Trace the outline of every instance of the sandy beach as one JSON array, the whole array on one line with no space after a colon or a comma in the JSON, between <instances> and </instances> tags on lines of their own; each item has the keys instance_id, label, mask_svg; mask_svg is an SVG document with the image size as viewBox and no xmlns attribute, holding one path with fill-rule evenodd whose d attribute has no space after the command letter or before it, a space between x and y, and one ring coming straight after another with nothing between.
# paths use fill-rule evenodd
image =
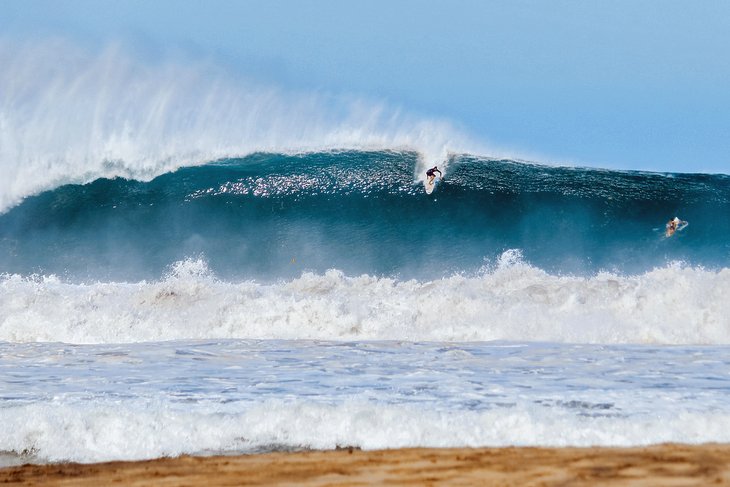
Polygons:
<instances>
[{"instance_id":1,"label":"sandy beach","mask_svg":"<svg viewBox=\"0 0 730 487\"><path fill-rule=\"evenodd\" d=\"M520 486L587 485L681 486L730 485L730 444L687 445L666 444L647 447L623 448L507 448L404 449L371 451L345 450L206 457L187 456L135 462L115 462L92 464L27 465L0 469L0 483L15 485L57 485L92 486L104 485L137 486L159 485L170 486L195 485L298 485L317 486L374 485L484 485Z\"/></svg>"}]
</instances>

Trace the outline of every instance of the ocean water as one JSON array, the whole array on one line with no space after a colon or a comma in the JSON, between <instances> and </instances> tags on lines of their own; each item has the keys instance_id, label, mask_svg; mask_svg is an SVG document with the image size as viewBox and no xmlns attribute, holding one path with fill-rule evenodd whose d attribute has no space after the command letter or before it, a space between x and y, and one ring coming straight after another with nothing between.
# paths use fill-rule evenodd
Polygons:
<instances>
[{"instance_id":1,"label":"ocean water","mask_svg":"<svg viewBox=\"0 0 730 487\"><path fill-rule=\"evenodd\" d=\"M161 456L353 447L548 445L637 445L664 442L729 442L730 431L730 175L670 174L564 167L528 162L476 145L447 122L414 117L371 100L317 94L287 93L192 62L147 64L115 47L92 55L62 40L15 45L0 39L0 240L0 464L156 458ZM437 163L446 176L430 196L423 191L424 170ZM690 225L670 238L664 236L664 223L676 215Z\"/></svg>"},{"instance_id":2,"label":"ocean water","mask_svg":"<svg viewBox=\"0 0 730 487\"><path fill-rule=\"evenodd\" d=\"M431 196L423 191L423 157L415 151L349 151L259 153L166 171L154 178L91 178L26 195L0 215L0 448L5 462L94 461L202 454L352 447L535 445L637 445L664 442L730 442L730 212L730 178L726 175L645 173L551 166L453 153L441 164L445 177ZM664 223L675 214L691 224L669 239L664 234Z\"/></svg>"}]
</instances>

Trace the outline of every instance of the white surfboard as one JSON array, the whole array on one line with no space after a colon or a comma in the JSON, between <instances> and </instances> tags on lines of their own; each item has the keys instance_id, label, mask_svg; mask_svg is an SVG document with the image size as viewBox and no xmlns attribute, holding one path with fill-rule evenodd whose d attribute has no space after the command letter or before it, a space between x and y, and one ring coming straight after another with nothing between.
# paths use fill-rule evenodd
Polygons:
<instances>
[{"instance_id":1,"label":"white surfboard","mask_svg":"<svg viewBox=\"0 0 730 487\"><path fill-rule=\"evenodd\" d=\"M437 183L442 179L438 176L437 176L432 180L434 181L429 182L429 178L427 176L424 182L425 191L427 194L431 194L434 190L436 186Z\"/></svg>"}]
</instances>

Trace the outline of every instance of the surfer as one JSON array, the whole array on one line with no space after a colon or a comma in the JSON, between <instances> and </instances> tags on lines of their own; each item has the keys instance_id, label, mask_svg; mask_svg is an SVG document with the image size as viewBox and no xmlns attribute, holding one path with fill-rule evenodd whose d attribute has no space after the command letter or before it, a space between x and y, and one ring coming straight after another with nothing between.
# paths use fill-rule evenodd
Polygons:
<instances>
[{"instance_id":1,"label":"surfer","mask_svg":"<svg viewBox=\"0 0 730 487\"><path fill-rule=\"evenodd\" d=\"M433 168L426 170L426 174L428 178L428 184L432 184L436 176L434 172L438 172L440 177L442 178L442 174L440 170L435 165Z\"/></svg>"},{"instance_id":2,"label":"surfer","mask_svg":"<svg viewBox=\"0 0 730 487\"><path fill-rule=\"evenodd\" d=\"M677 231L681 225L686 225L684 224L688 223L681 220L676 216L666 224L666 236L669 237L673 235Z\"/></svg>"}]
</instances>

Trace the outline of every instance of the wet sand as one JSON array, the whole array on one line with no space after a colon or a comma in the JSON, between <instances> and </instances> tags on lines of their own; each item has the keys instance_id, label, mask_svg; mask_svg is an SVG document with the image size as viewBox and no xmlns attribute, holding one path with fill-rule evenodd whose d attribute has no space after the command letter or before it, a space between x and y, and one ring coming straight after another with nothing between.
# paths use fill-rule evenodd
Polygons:
<instances>
[{"instance_id":1,"label":"wet sand","mask_svg":"<svg viewBox=\"0 0 730 487\"><path fill-rule=\"evenodd\" d=\"M683 445L667 444L647 447L627 448L506 448L406 449L371 451L347 450L206 457L187 456L136 462L115 462L96 464L23 465L0 469L0 484L86 486L117 485L121 486L266 485L345 486L370 485L450 485L545 486L572 485L694 486L730 485L730 444Z\"/></svg>"}]
</instances>

